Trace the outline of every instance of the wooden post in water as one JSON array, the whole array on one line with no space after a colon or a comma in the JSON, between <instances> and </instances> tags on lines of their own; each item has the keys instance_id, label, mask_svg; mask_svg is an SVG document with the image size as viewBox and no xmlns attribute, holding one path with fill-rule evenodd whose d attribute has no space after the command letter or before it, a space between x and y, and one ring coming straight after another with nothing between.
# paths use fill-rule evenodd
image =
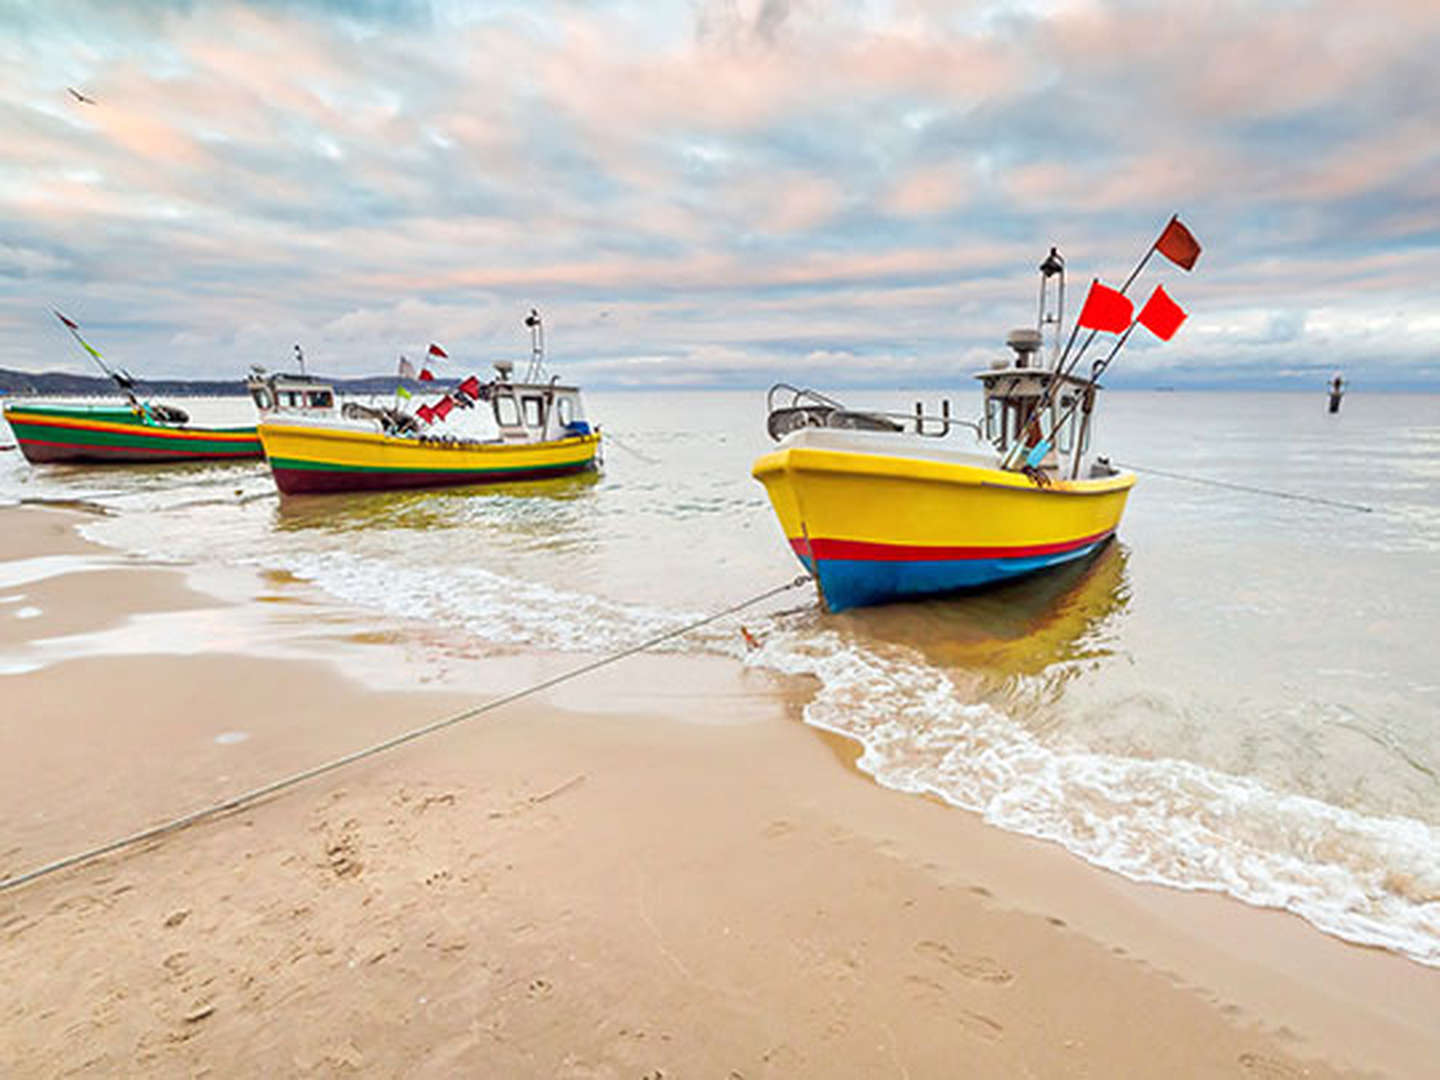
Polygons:
<instances>
[{"instance_id":1,"label":"wooden post in water","mask_svg":"<svg viewBox=\"0 0 1440 1080\"><path fill-rule=\"evenodd\" d=\"M1341 400L1344 392L1344 380L1338 372L1330 382L1328 413L1333 414L1339 413Z\"/></svg>"}]
</instances>

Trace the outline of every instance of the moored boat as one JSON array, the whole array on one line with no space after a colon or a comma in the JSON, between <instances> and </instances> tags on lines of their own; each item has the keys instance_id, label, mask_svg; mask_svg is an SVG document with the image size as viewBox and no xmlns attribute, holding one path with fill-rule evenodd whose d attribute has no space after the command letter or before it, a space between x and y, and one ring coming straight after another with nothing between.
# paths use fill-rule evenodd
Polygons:
<instances>
[{"instance_id":1,"label":"moored boat","mask_svg":"<svg viewBox=\"0 0 1440 1080\"><path fill-rule=\"evenodd\" d=\"M124 405L93 405L6 401L3 413L26 460L36 464L127 464L214 460L258 459L263 453L255 426L211 427L189 425L187 414L178 407L138 402Z\"/></svg>"},{"instance_id":2,"label":"moored boat","mask_svg":"<svg viewBox=\"0 0 1440 1080\"><path fill-rule=\"evenodd\" d=\"M124 398L123 403L102 405L6 401L2 413L27 461L37 464L139 464L191 461L256 459L263 454L255 426L214 427L190 425L188 413L178 407L139 399L135 378L123 369L112 369L93 345L80 335L78 324L56 310L55 315Z\"/></svg>"},{"instance_id":3,"label":"moored boat","mask_svg":"<svg viewBox=\"0 0 1440 1080\"><path fill-rule=\"evenodd\" d=\"M287 495L481 485L559 477L595 469L602 435L586 421L579 388L543 378L543 349L537 345L524 380L514 381L511 362L496 362L496 375L484 385L473 374L442 394L434 404L423 404L412 413L394 405L380 407L351 401L337 406L330 388L311 382L296 384L293 377L254 375L250 390L263 411L258 431L278 488ZM499 437L483 439L463 437L428 425L445 422L452 412L473 407L487 403ZM539 318L533 313L531 327L538 332Z\"/></svg>"},{"instance_id":4,"label":"moored boat","mask_svg":"<svg viewBox=\"0 0 1440 1080\"><path fill-rule=\"evenodd\" d=\"M780 384L768 396L768 431L779 446L754 462L753 475L763 483L791 549L815 577L822 600L830 611L988 586L1089 556L1114 537L1136 477L1090 451L1100 375L1137 324L1168 340L1185 316L1159 288L1136 320L1124 292L1156 249L1188 270L1200 248L1175 218L1118 292L1095 282L1063 350L1059 341L1063 322L1064 262L1054 248L1042 265L1038 325L1012 332L1006 341L1014 355L979 373L984 403L982 422L953 419L947 401L939 414L853 410L825 395ZM1083 377L1075 373L1086 346L1101 330L1119 335L1112 350ZM1081 328L1093 331L1078 352L1072 347ZM1043 356L1048 329L1052 353L1048 364Z\"/></svg>"}]
</instances>

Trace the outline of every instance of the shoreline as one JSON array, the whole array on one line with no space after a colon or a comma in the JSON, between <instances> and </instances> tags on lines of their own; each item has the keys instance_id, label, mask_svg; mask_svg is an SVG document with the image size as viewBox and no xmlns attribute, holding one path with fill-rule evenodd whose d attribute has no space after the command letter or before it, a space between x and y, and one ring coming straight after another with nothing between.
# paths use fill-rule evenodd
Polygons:
<instances>
[{"instance_id":1,"label":"shoreline","mask_svg":"<svg viewBox=\"0 0 1440 1080\"><path fill-rule=\"evenodd\" d=\"M572 684L151 843L0 895L0 974L15 991L0 1013L0 1055L20 1073L220 1070L237 1059L275 1071L594 1076L997 1075L1332 1075L1351 1068L1421 1076L1440 1053L1440 975L1404 958L1327 938L1292 915L1128 881L1044 843L991 829L966 811L884 789L854 767L855 743L799 724L800 692L727 661L647 654L582 685ZM0 730L0 875L217 798L457 710L574 663L574 657L480 658L440 689L378 690L345 674L354 664L414 673L403 643L384 631L335 645L348 659L285 659L232 650L58 656L3 679L11 718ZM293 634L265 604L211 600L198 571L143 564L84 569L110 552L75 535L75 514L5 507L3 559L75 555L78 569L0 590L26 599L0 605L0 652L42 636L123 635L150 613L185 612L214 624L216 641L251 642L258 624ZM317 641L354 630L329 604ZM106 686L104 726L76 688ZM68 813L25 819L59 792Z\"/></svg>"}]
</instances>

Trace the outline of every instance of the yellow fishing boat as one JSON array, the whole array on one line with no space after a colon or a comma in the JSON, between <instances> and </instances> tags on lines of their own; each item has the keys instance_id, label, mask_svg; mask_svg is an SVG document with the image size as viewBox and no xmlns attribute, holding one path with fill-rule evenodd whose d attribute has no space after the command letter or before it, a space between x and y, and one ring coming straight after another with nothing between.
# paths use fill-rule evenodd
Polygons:
<instances>
[{"instance_id":1,"label":"yellow fishing boat","mask_svg":"<svg viewBox=\"0 0 1440 1080\"><path fill-rule=\"evenodd\" d=\"M982 422L954 419L946 401L939 413L854 410L822 394L780 383L768 395L768 430L779 446L754 462L753 475L763 483L788 543L816 580L823 601L831 611L933 594L983 587L1091 555L1114 536L1136 477L1090 452L1100 364L1085 378L1066 368L1059 340L1064 291L1064 260L1053 250L1042 266L1040 315L1037 327L1013 331L1006 341L1013 355L978 374L985 402ZM1043 361L1046 328L1053 329L1053 364Z\"/></svg>"},{"instance_id":2,"label":"yellow fishing boat","mask_svg":"<svg viewBox=\"0 0 1440 1080\"><path fill-rule=\"evenodd\" d=\"M337 402L332 388L310 376L253 374L247 385L262 416L257 431L278 488L286 495L459 486L535 480L579 473L596 468L601 434L586 421L579 388L543 378L543 349L538 312L526 319L536 337L531 363L524 380L514 381L511 361L496 362L496 375L484 385L473 375L440 393L434 404L421 404L413 414L395 405L383 406ZM487 403L498 436L491 438L466 437L448 426L450 416Z\"/></svg>"}]
</instances>

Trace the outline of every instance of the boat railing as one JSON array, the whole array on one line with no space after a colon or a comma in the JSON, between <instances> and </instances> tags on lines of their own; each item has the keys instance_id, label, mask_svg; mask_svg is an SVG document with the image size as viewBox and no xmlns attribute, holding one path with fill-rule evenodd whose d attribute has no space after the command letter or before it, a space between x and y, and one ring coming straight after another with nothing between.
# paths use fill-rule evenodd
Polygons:
<instances>
[{"instance_id":1,"label":"boat railing","mask_svg":"<svg viewBox=\"0 0 1440 1080\"><path fill-rule=\"evenodd\" d=\"M826 406L837 409L845 409L844 405L839 401L812 389L797 387L789 383L781 382L773 385L767 393L766 405L768 414L777 411L776 396L788 392L791 396L789 405L780 407L795 408L810 405Z\"/></svg>"},{"instance_id":2,"label":"boat railing","mask_svg":"<svg viewBox=\"0 0 1440 1080\"><path fill-rule=\"evenodd\" d=\"M899 433L909 430L922 437L945 438L956 428L969 428L979 440L984 438L980 423L952 417L948 399L942 400L940 414L928 413L918 401L913 412L867 409L854 411L837 400L815 391L779 382L767 394L767 431L776 442L793 431L809 427L819 427L844 430L863 430ZM789 404L776 405L777 395L791 394Z\"/></svg>"}]
</instances>

